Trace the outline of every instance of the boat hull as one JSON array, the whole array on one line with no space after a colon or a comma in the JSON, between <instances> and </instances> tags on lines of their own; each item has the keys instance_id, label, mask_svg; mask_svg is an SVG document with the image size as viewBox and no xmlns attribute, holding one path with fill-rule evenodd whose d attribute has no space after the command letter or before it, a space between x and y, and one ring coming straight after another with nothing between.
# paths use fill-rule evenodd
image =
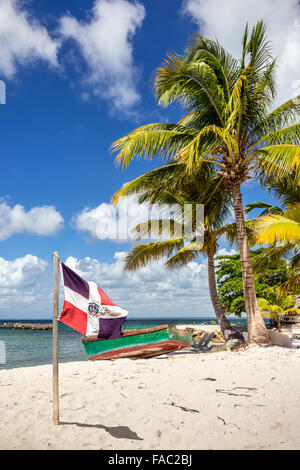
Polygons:
<instances>
[{"instance_id":1,"label":"boat hull","mask_svg":"<svg viewBox=\"0 0 300 470\"><path fill-rule=\"evenodd\" d=\"M300 315L286 315L288 316L283 316L281 319L281 323L284 324L299 324L300 326Z\"/></svg>"},{"instance_id":2,"label":"boat hull","mask_svg":"<svg viewBox=\"0 0 300 470\"><path fill-rule=\"evenodd\" d=\"M97 338L82 338L83 345L88 356L89 360L104 360L122 358L148 358L153 357L189 347L192 341L193 329L179 330L174 327L164 326L152 328L143 330L125 331L122 337L114 340L100 340Z\"/></svg>"}]
</instances>

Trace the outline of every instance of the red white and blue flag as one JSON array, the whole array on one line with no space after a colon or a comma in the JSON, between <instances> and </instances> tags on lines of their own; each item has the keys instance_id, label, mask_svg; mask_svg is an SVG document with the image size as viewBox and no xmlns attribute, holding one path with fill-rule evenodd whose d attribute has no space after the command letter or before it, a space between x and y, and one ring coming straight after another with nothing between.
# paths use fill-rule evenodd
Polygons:
<instances>
[{"instance_id":1,"label":"red white and blue flag","mask_svg":"<svg viewBox=\"0 0 300 470\"><path fill-rule=\"evenodd\" d=\"M83 335L89 337L96 336L102 339L115 339L122 337L121 329L122 325L126 318L128 312L115 304L111 300L105 293L95 282L88 282L83 279L76 273L63 263L61 263L64 291L65 295L63 309L58 320L79 332Z\"/></svg>"}]
</instances>

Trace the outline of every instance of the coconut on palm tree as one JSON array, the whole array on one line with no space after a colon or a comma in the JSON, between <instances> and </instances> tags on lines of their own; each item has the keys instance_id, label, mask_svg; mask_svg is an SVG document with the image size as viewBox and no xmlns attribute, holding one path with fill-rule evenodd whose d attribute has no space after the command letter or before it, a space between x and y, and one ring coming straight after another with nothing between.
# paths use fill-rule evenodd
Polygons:
<instances>
[{"instance_id":1,"label":"coconut on palm tree","mask_svg":"<svg viewBox=\"0 0 300 470\"><path fill-rule=\"evenodd\" d=\"M231 216L232 201L230 193L226 192L222 177L215 174L212 165L208 164L202 165L197 172L190 176L185 171L185 165L181 163L173 163L151 171L124 186L114 195L113 201L116 205L120 198L136 194L140 203L148 202L152 207L155 203L162 208L167 206L168 210L159 220L151 219L137 225L134 230L138 239L151 236L158 238L165 237L165 240L137 245L130 250L125 259L125 270L134 271L144 266L151 261L167 257L166 268L170 270L182 267L200 255L206 256L208 261L208 272L209 290L212 304L223 334L226 339L241 336L231 326L222 308L218 295L215 274L215 264L214 259L218 246L218 239L224 235L231 244L235 237L235 224L225 225L225 221ZM199 220L198 227L194 209L200 204L204 204L204 225ZM183 211L188 205L191 209L188 215Z\"/></svg>"},{"instance_id":2,"label":"coconut on palm tree","mask_svg":"<svg viewBox=\"0 0 300 470\"><path fill-rule=\"evenodd\" d=\"M118 152L116 159L125 168L133 158L145 157L151 159L157 156L166 160L179 161L186 165L186 171L191 175L205 162L211 162L222 177L228 192L232 192L237 231L238 246L241 259L244 291L248 330L250 340L263 343L268 342L268 334L257 303L242 201L241 186L257 169L275 177L296 170L300 182L300 148L298 141L300 125L296 122L300 112L300 98L290 100L271 111L276 91L274 76L276 61L272 56L270 46L266 38L266 26L260 20L249 35L247 26L242 41L242 54L240 60L235 59L215 40L211 40L197 34L192 37L184 56L170 55L156 72L154 88L159 104L168 105L174 101L181 103L186 113L185 117L177 123L154 123L139 127L114 143L112 149Z\"/></svg>"}]
</instances>

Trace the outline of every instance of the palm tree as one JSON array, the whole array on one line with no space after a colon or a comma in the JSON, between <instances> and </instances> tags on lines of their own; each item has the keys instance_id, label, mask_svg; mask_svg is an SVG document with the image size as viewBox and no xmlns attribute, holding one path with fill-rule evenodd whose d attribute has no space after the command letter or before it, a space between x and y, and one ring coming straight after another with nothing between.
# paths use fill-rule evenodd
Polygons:
<instances>
[{"instance_id":1,"label":"palm tree","mask_svg":"<svg viewBox=\"0 0 300 470\"><path fill-rule=\"evenodd\" d=\"M162 207L166 205L172 210L173 216L168 215L167 224L166 219L150 220L136 226L134 230L139 239L150 234L158 238L166 236L166 240L137 245L130 250L125 259L125 270L134 271L146 265L151 261L167 257L166 268L170 270L182 267L200 255L208 256L208 270L209 290L212 304L223 334L226 339L240 335L231 326L222 308L218 295L215 274L215 264L214 259L218 246L218 239L224 235L231 244L234 240L235 234L235 225L224 226L224 222L231 214L230 208L232 207L231 195L225 189L222 177L215 174L212 165L206 164L199 168L196 174L190 176L186 174L184 163L173 163L151 171L122 187L113 197L113 201L116 205L120 199L136 194L140 203L148 202L152 205L157 204ZM205 203L204 226L197 227L185 220L181 220L182 211L188 204L194 206ZM203 243L199 239L199 235L204 229Z\"/></svg>"},{"instance_id":2,"label":"palm tree","mask_svg":"<svg viewBox=\"0 0 300 470\"><path fill-rule=\"evenodd\" d=\"M241 258L245 302L249 337L251 341L264 343L268 341L268 334L258 307L243 209L241 186L253 171L262 171L266 174L276 176L287 174L295 168L300 182L300 156L299 135L300 125L296 122L300 112L300 97L288 101L270 112L275 95L274 73L277 61L272 57L270 46L266 38L266 27L261 20L253 29L250 36L246 27L242 42L242 55L240 60L235 59L215 40L211 40L197 34L192 37L184 56L170 55L156 72L154 89L160 105L168 105L174 101L181 102L187 116L177 123L154 123L140 127L114 143L112 149L118 152L116 159L125 168L133 158L143 157L152 159L157 156L169 161L174 159L186 164L186 169L191 175L204 162L211 162L223 178L224 183L233 196L233 201L237 230L238 245Z\"/></svg>"}]
</instances>

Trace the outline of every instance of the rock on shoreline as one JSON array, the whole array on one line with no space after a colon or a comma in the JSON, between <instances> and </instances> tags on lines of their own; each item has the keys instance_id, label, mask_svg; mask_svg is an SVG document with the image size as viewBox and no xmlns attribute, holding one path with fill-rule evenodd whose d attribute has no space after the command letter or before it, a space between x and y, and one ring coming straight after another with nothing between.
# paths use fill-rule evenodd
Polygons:
<instances>
[{"instance_id":1,"label":"rock on shoreline","mask_svg":"<svg viewBox=\"0 0 300 470\"><path fill-rule=\"evenodd\" d=\"M5 329L17 329L28 330L26 329L33 330L52 330L52 324L29 323L28 323L4 323L0 325L0 328Z\"/></svg>"}]
</instances>

